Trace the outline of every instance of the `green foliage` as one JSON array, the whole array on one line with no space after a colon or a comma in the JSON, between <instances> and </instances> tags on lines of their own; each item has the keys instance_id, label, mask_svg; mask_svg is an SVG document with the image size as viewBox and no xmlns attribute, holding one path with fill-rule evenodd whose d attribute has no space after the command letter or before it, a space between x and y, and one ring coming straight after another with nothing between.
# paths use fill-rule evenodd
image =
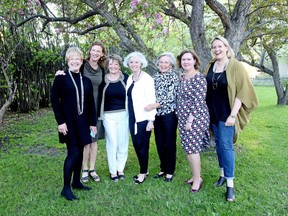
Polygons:
<instances>
[{"instance_id":1,"label":"green foliage","mask_svg":"<svg viewBox=\"0 0 288 216\"><path fill-rule=\"evenodd\" d=\"M241 50L242 53L250 56L254 61L258 61L261 57L263 51L263 47L270 47L277 52L280 51L283 47L287 49L287 39L288 28L287 30L288 21L287 17L281 14L285 14L288 8L288 3L282 0L278 0L276 1L265 1L255 2L251 7L251 12L249 16L249 22L247 28L248 37L246 39L246 43L243 43ZM265 59L269 62L271 60ZM281 52L278 53L281 55Z\"/></svg>"},{"instance_id":2,"label":"green foliage","mask_svg":"<svg viewBox=\"0 0 288 216\"><path fill-rule=\"evenodd\" d=\"M236 156L236 177L235 181L236 199L235 203L227 203L224 197L225 187L215 188L212 183L218 178L217 158L214 149L210 149L202 153L201 158L204 185L200 192L196 194L189 193L189 187L183 183L191 176L186 156L181 147L179 137L177 143L177 160L175 176L173 182L167 183L152 178L159 170L159 161L153 136L151 137L149 167L150 177L141 185L134 185L132 178L139 170L138 162L132 144L129 145L129 155L125 171L126 180L115 183L110 181L106 153L105 141L101 140L99 144L96 169L101 178L99 183L88 182L88 186L92 186L92 191L75 191L76 195L80 197L79 201L68 202L60 196L62 185L62 171L63 163L66 153L65 145L58 144L56 121L51 110L43 110L25 115L9 115L0 131L0 180L1 184L0 193L0 214L4 216L9 215L98 215L250 215L286 215L288 210L287 185L288 171L288 165L284 159L287 157L288 143L286 136L287 131L285 118L288 114L288 106L275 106L276 97L274 87L256 87L257 94L261 105L252 115L251 121L242 133L238 142L235 146Z\"/></svg>"}]
</instances>

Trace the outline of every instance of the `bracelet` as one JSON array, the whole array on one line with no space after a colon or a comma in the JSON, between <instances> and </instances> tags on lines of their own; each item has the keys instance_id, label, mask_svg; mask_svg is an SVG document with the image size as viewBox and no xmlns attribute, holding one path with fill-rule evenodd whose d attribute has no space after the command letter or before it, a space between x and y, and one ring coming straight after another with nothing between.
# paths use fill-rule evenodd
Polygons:
<instances>
[{"instance_id":1,"label":"bracelet","mask_svg":"<svg viewBox=\"0 0 288 216\"><path fill-rule=\"evenodd\" d=\"M234 115L230 115L231 118L235 119L237 117Z\"/></svg>"}]
</instances>

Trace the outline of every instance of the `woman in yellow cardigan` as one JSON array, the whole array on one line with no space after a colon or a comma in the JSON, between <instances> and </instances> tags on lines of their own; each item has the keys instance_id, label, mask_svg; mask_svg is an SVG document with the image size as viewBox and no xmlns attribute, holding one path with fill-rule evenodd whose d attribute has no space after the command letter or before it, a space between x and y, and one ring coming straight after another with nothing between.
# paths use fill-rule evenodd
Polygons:
<instances>
[{"instance_id":1,"label":"woman in yellow cardigan","mask_svg":"<svg viewBox=\"0 0 288 216\"><path fill-rule=\"evenodd\" d=\"M208 86L207 93L207 104L209 109L211 130L212 130L216 145L216 149L220 170L220 176L218 180L214 185L217 186L221 186L226 182L227 187L226 196L227 201L231 202L235 200L234 186L235 156L233 143L235 143L238 137L239 133L249 121L249 115L258 105L258 100L254 88L244 67L239 61L234 58L234 54L227 40L220 36L216 36L212 42L211 51L214 57L212 61L208 65L206 71L206 78Z\"/></svg>"}]
</instances>

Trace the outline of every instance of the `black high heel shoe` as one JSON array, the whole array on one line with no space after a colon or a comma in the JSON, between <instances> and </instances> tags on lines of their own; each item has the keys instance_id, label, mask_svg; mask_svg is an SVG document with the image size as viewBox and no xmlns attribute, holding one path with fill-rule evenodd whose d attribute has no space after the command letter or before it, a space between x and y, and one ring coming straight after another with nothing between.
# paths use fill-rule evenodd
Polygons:
<instances>
[{"instance_id":1,"label":"black high heel shoe","mask_svg":"<svg viewBox=\"0 0 288 216\"><path fill-rule=\"evenodd\" d=\"M123 173L119 174L119 172L117 172L118 179L120 180L124 180L125 178L125 174Z\"/></svg>"},{"instance_id":2,"label":"black high heel shoe","mask_svg":"<svg viewBox=\"0 0 288 216\"><path fill-rule=\"evenodd\" d=\"M138 184L139 185L143 183L146 179L146 176L145 178L144 176L143 181L139 181L139 179L137 179L135 180L135 184Z\"/></svg>"},{"instance_id":3,"label":"black high heel shoe","mask_svg":"<svg viewBox=\"0 0 288 216\"><path fill-rule=\"evenodd\" d=\"M134 181L138 179L138 175L140 174L133 176ZM144 179L148 178L149 174L150 173L146 173L144 178L146 178Z\"/></svg>"},{"instance_id":4,"label":"black high heel shoe","mask_svg":"<svg viewBox=\"0 0 288 216\"><path fill-rule=\"evenodd\" d=\"M191 181L189 180L191 179L184 181L184 183L188 185L192 185L193 184L193 180Z\"/></svg>"},{"instance_id":5,"label":"black high heel shoe","mask_svg":"<svg viewBox=\"0 0 288 216\"><path fill-rule=\"evenodd\" d=\"M195 193L199 192L202 186L203 182L203 181L201 178L200 184L198 189L192 189L191 187L190 191L191 193Z\"/></svg>"},{"instance_id":6,"label":"black high heel shoe","mask_svg":"<svg viewBox=\"0 0 288 216\"><path fill-rule=\"evenodd\" d=\"M118 182L119 179L117 175L113 177L112 176L110 173L110 179L114 182Z\"/></svg>"},{"instance_id":7,"label":"black high heel shoe","mask_svg":"<svg viewBox=\"0 0 288 216\"><path fill-rule=\"evenodd\" d=\"M227 187L226 196L226 200L229 202L233 202L235 199L235 195L234 188L232 187Z\"/></svg>"},{"instance_id":8,"label":"black high heel shoe","mask_svg":"<svg viewBox=\"0 0 288 216\"><path fill-rule=\"evenodd\" d=\"M164 177L165 173L164 172L160 172L156 174L153 178L158 179L159 178Z\"/></svg>"},{"instance_id":9,"label":"black high heel shoe","mask_svg":"<svg viewBox=\"0 0 288 216\"><path fill-rule=\"evenodd\" d=\"M167 177L167 175L164 177L164 181L167 182L171 182L172 181L174 176L172 174L171 177Z\"/></svg>"},{"instance_id":10,"label":"black high heel shoe","mask_svg":"<svg viewBox=\"0 0 288 216\"><path fill-rule=\"evenodd\" d=\"M220 176L217 182L214 183L214 186L218 187L223 186L223 185L226 181L226 178L221 176Z\"/></svg>"}]
</instances>

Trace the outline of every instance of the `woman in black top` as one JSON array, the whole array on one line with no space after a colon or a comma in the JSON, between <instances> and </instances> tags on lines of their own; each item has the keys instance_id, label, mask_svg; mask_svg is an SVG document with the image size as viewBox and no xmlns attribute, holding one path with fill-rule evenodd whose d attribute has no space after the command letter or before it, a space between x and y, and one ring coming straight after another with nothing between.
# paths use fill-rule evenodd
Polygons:
<instances>
[{"instance_id":1,"label":"woman in black top","mask_svg":"<svg viewBox=\"0 0 288 216\"><path fill-rule=\"evenodd\" d=\"M99 92L99 87L102 82L104 78L105 72L104 67L106 59L105 54L106 56L106 50L104 46L101 42L97 41L91 44L87 52L87 58L83 62L82 67L81 65L80 71L83 75L91 80L93 88L94 101L95 105L96 113L98 113L100 104L98 103L99 99L98 100ZM99 120L97 124L98 133L92 139L91 144L85 145L83 153L82 176L82 182L87 183L89 180L89 176L96 182L100 182L100 178L96 171L95 166L97 155L97 151L98 147L97 143L98 139L104 138L104 130L102 125L102 128ZM56 76L59 75L65 75L64 71L60 70L56 72Z\"/></svg>"},{"instance_id":2,"label":"woman in black top","mask_svg":"<svg viewBox=\"0 0 288 216\"><path fill-rule=\"evenodd\" d=\"M73 193L70 186L73 173L72 188L86 190L90 190L91 188L84 186L80 181L80 175L83 157L83 150L84 146L91 143L91 136L95 136L97 134L96 123L96 114L93 95L93 88L90 80L79 73L79 71L83 61L83 54L79 48L75 47L71 47L67 51L65 56L69 69L65 71L67 75L65 76L56 76L53 84L51 98L52 105L55 117L58 124L59 140L62 143L66 143L67 151L67 156L64 163L64 186L61 193L67 200L73 200L78 198Z\"/></svg>"},{"instance_id":3,"label":"woman in black top","mask_svg":"<svg viewBox=\"0 0 288 216\"><path fill-rule=\"evenodd\" d=\"M107 62L107 66L109 73L105 75L105 77L102 83L99 88L99 95L101 107L100 108L100 119L103 119L103 124L105 128L106 140L106 144L107 156L110 174L110 179L115 182L119 179L123 181L125 177L124 170L128 155L129 133L128 118L128 114L125 103L126 101L126 89L125 89L128 77L128 75L121 72L122 58L115 54L113 54L108 57Z\"/></svg>"}]
</instances>

